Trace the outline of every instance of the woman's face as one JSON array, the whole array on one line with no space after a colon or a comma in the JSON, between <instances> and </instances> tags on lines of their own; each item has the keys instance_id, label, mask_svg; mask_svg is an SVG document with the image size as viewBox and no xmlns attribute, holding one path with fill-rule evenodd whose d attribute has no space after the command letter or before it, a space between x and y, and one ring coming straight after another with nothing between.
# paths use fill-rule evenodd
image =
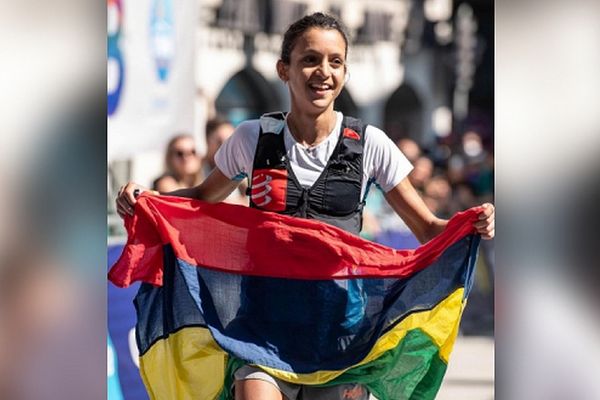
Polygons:
<instances>
[{"instance_id":1,"label":"woman's face","mask_svg":"<svg viewBox=\"0 0 600 400\"><path fill-rule=\"evenodd\" d=\"M177 140L173 145L170 154L170 163L174 173L180 176L188 175L197 173L200 167L200 160L196 153L195 144L194 140L191 138L185 137Z\"/></svg>"},{"instance_id":2,"label":"woman's face","mask_svg":"<svg viewBox=\"0 0 600 400\"><path fill-rule=\"evenodd\" d=\"M345 43L343 37L337 30L331 29L309 28L297 40L291 52L289 65L279 61L277 67L280 78L288 83L293 108L298 107L302 112L321 113L329 108L333 109L333 102L343 88L346 69L345 61Z\"/></svg>"}]
</instances>

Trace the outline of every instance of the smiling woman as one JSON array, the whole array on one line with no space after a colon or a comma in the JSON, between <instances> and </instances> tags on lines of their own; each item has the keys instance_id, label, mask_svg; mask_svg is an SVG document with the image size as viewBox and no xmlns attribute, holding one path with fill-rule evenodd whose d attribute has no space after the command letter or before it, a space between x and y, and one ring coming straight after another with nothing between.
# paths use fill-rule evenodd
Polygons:
<instances>
[{"instance_id":1,"label":"smiling woman","mask_svg":"<svg viewBox=\"0 0 600 400\"><path fill-rule=\"evenodd\" d=\"M279 77L288 84L291 98L291 111L287 118L292 126L296 125L294 121L300 122L305 119L314 119L313 115L323 115L325 130L315 132L318 136L326 137L332 128L335 121L333 117L333 104L343 87L346 70L346 39L340 31L315 28L310 28L294 41L295 45L289 62L285 62L283 58L277 62L277 69ZM292 128L296 137L302 137L301 130ZM312 145L317 144L308 142L303 144Z\"/></svg>"},{"instance_id":2,"label":"smiling woman","mask_svg":"<svg viewBox=\"0 0 600 400\"><path fill-rule=\"evenodd\" d=\"M249 178L250 207L301 218L316 219L356 235L360 233L362 226L362 212L369 186L375 182L385 193L386 200L410 228L421 243L425 243L444 230L449 221L437 217L430 211L407 178L413 167L406 157L382 130L336 111L333 105L344 87L348 70L347 61L348 41L344 28L336 18L322 13L316 13L302 18L291 25L284 36L280 58L275 65L279 78L287 84L291 101L290 112L275 112L241 123L230 138L223 144L215 156L216 167L203 183L193 188L181 189L167 194L174 196L194 198L210 202L220 202L236 188L242 179ZM229 372L234 380L235 398L240 400L301 399L345 399L351 393L354 399L368 399L369 393L366 387L353 381L321 387L285 382L252 365L241 365ZM342 321L343 326L350 326L364 316L365 296L362 280L355 279L343 289L345 314L349 321ZM494 237L494 208L490 203L477 209L477 218L472 229L486 239ZM146 190L132 182L122 188L117 199L117 210L122 217L132 216L137 201L134 190ZM246 291L257 290L249 282ZM290 264L282 259L281 266ZM250 296L243 299L251 304Z\"/></svg>"}]
</instances>

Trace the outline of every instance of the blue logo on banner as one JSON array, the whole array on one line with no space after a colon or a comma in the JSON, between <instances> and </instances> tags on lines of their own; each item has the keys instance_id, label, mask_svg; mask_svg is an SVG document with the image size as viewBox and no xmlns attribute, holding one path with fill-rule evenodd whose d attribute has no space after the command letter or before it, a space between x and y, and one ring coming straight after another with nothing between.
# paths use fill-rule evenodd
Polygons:
<instances>
[{"instance_id":1,"label":"blue logo on banner","mask_svg":"<svg viewBox=\"0 0 600 400\"><path fill-rule=\"evenodd\" d=\"M175 34L173 8L172 0L153 0L150 24L150 38L154 59L156 66L159 80L165 83L168 78L171 67L175 54Z\"/></svg>"},{"instance_id":2,"label":"blue logo on banner","mask_svg":"<svg viewBox=\"0 0 600 400\"><path fill-rule=\"evenodd\" d=\"M107 68L108 81L107 94L107 109L109 117L115 112L119 103L124 77L124 64L123 59L119 45L119 40L121 35L122 17L122 11L121 0L108 0L108 55L107 59L108 63Z\"/></svg>"}]
</instances>

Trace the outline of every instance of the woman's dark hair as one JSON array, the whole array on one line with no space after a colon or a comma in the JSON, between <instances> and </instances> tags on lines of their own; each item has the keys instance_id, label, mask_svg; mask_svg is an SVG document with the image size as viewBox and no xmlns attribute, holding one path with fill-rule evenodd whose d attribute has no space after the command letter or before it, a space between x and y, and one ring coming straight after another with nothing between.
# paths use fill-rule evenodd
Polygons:
<instances>
[{"instance_id":1,"label":"woman's dark hair","mask_svg":"<svg viewBox=\"0 0 600 400\"><path fill-rule=\"evenodd\" d=\"M345 44L345 55L347 55L348 49L348 40L345 28L341 22L333 16L319 12L317 12L310 15L305 16L290 25L284 35L280 59L286 64L290 64L290 56L297 39L301 35L307 30L311 28L316 28L336 30L340 33L344 40Z\"/></svg>"},{"instance_id":2,"label":"woman's dark hair","mask_svg":"<svg viewBox=\"0 0 600 400\"><path fill-rule=\"evenodd\" d=\"M210 136L212 136L217 130L220 126L225 125L231 125L230 121L224 117L220 115L217 115L217 116L207 121L205 131L206 139L208 140Z\"/></svg>"}]
</instances>

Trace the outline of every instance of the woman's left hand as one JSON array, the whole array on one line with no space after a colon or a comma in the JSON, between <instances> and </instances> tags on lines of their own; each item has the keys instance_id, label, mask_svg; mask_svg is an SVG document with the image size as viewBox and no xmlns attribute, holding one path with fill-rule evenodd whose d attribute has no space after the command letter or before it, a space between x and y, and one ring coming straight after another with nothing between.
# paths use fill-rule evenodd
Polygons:
<instances>
[{"instance_id":1,"label":"woman's left hand","mask_svg":"<svg viewBox=\"0 0 600 400\"><path fill-rule=\"evenodd\" d=\"M495 234L495 209L493 205L489 203L485 203L481 205L483 209L478 216L480 218L474 224L474 226L483 239L489 240L493 238Z\"/></svg>"}]
</instances>

